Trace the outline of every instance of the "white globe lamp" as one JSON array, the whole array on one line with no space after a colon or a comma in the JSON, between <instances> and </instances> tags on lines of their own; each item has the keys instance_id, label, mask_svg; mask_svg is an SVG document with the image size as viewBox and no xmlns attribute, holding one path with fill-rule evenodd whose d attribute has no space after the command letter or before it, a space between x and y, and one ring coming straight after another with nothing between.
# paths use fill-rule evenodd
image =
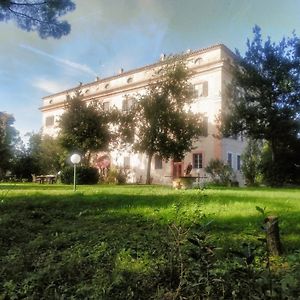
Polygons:
<instances>
[{"instance_id":1,"label":"white globe lamp","mask_svg":"<svg viewBox=\"0 0 300 300\"><path fill-rule=\"evenodd\" d=\"M70 159L73 164L77 164L80 163L81 159L80 155L76 153L72 155Z\"/></svg>"},{"instance_id":2,"label":"white globe lamp","mask_svg":"<svg viewBox=\"0 0 300 300\"><path fill-rule=\"evenodd\" d=\"M81 159L81 156L79 154L75 153L76 154L71 155L70 159L74 166L74 191L76 191L76 165L80 163Z\"/></svg>"}]
</instances>

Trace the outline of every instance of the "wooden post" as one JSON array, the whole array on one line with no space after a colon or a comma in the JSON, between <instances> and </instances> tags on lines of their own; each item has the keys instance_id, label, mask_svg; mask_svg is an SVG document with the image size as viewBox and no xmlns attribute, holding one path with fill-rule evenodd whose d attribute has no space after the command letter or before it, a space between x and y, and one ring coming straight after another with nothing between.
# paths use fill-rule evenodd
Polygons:
<instances>
[{"instance_id":1,"label":"wooden post","mask_svg":"<svg viewBox=\"0 0 300 300\"><path fill-rule=\"evenodd\" d=\"M266 235L267 247L268 250L270 255L281 255L282 253L282 247L280 239L279 228L279 221L277 216L268 216L265 220Z\"/></svg>"}]
</instances>

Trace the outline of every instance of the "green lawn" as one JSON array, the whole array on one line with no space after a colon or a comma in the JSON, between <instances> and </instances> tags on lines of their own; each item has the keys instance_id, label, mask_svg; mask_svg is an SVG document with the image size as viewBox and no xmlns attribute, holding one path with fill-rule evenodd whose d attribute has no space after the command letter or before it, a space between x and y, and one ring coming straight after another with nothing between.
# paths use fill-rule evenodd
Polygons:
<instances>
[{"instance_id":1,"label":"green lawn","mask_svg":"<svg viewBox=\"0 0 300 300\"><path fill-rule=\"evenodd\" d=\"M282 242L285 250L285 254L275 275L274 286L269 299L281 299L285 293L284 284L280 278L294 277L289 282L290 287L297 284L298 269L294 270L290 260L294 259L298 267L300 260L300 189L237 189L173 190L167 187L153 186L115 186L111 185L87 186L79 186L77 192L72 192L72 186L60 185L16 184L0 184L0 299L181 299L214 299L214 295L223 295L224 299L234 299L235 295L243 294L242 289L249 288L252 281L257 285L262 276L260 272L265 259L258 237L264 237L264 233L261 229L263 217L255 207L265 208L268 215L279 215ZM230 254L242 250L246 243L248 248L259 247L255 258L261 269L253 263L250 275L248 265L243 264L243 259L238 260ZM295 287L289 299L297 299L299 290ZM190 252L196 250L201 257L195 258ZM246 269L238 276L234 272L242 268ZM240 283L241 276L247 274L247 279ZM261 282L258 291L265 289L265 285ZM197 235L200 245L194 242ZM230 285L225 278L232 278ZM239 268L234 269L238 262Z\"/></svg>"}]
</instances>

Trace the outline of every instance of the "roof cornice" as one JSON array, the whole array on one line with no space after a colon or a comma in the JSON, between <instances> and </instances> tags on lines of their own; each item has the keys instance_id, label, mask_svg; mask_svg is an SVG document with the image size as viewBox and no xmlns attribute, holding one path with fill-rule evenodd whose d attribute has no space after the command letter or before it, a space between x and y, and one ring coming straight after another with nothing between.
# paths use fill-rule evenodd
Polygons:
<instances>
[{"instance_id":1,"label":"roof cornice","mask_svg":"<svg viewBox=\"0 0 300 300\"><path fill-rule=\"evenodd\" d=\"M99 84L111 81L111 80L116 79L123 77L129 76L136 73L151 69L153 69L159 66L164 64L164 61L158 61L158 62L150 64L140 67L127 71L101 79L87 83L79 85L63 91L45 96L41 99L46 99L51 97L55 97L61 95L67 94L73 91L78 88L87 88L92 86L96 84ZM227 47L223 44L216 44L208 47L199 49L194 51L190 51L189 53L183 53L182 56L184 58L188 58L198 54L201 54L210 50L221 48L234 58L235 58L235 54Z\"/></svg>"}]
</instances>

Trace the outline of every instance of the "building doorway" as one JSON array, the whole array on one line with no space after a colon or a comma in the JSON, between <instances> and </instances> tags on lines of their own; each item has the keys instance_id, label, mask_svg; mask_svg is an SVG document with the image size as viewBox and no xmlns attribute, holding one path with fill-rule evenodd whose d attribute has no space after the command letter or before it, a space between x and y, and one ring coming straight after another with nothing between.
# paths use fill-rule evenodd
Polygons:
<instances>
[{"instance_id":1,"label":"building doorway","mask_svg":"<svg viewBox=\"0 0 300 300\"><path fill-rule=\"evenodd\" d=\"M177 178L183 176L183 162L181 161L173 161L173 178Z\"/></svg>"}]
</instances>

